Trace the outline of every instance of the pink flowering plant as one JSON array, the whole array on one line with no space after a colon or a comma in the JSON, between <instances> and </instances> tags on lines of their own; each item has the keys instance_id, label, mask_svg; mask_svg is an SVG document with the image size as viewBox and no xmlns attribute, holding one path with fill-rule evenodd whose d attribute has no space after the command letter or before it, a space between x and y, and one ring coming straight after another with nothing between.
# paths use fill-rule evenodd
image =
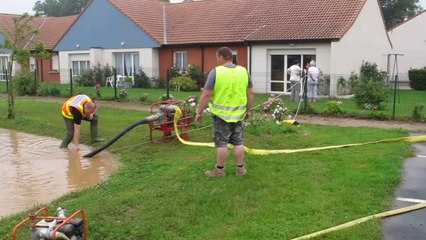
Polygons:
<instances>
[{"instance_id":1,"label":"pink flowering plant","mask_svg":"<svg viewBox=\"0 0 426 240\"><path fill-rule=\"evenodd\" d=\"M273 96L275 95L270 95L270 96L266 102L264 102L263 107L263 111L266 113L271 113L271 111L274 111L277 105L284 106L283 100L281 98L277 97Z\"/></svg>"}]
</instances>

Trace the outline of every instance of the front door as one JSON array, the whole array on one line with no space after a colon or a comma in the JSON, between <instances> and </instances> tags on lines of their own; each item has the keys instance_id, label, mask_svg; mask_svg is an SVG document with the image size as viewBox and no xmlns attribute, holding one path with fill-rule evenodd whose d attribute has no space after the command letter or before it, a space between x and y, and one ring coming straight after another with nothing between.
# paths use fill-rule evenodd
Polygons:
<instances>
[{"instance_id":1,"label":"front door","mask_svg":"<svg viewBox=\"0 0 426 240\"><path fill-rule=\"evenodd\" d=\"M308 61L315 59L315 54L279 54L275 54L270 54L270 77L269 92L274 93L279 93L290 94L291 89L290 76L287 72L288 68L293 65L296 60L299 62L302 69L306 62L310 62Z\"/></svg>"}]
</instances>

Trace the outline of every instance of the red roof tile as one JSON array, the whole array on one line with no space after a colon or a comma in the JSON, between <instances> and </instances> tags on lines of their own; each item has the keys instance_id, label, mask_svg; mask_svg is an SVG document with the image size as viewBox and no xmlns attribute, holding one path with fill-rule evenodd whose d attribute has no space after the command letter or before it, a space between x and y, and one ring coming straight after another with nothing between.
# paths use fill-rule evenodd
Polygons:
<instances>
[{"instance_id":1,"label":"red roof tile","mask_svg":"<svg viewBox=\"0 0 426 240\"><path fill-rule=\"evenodd\" d=\"M231 42L241 42L245 40L254 41L287 40L326 39L340 39L352 25L358 15L366 0L320 0L316 1L308 0L221 0L205 0L167 5L167 32L168 44Z\"/></svg>"},{"instance_id":2,"label":"red roof tile","mask_svg":"<svg viewBox=\"0 0 426 240\"><path fill-rule=\"evenodd\" d=\"M39 30L40 28L40 33L34 39L44 43L45 49L52 50L62 37L68 30L70 26L74 23L78 16L79 15L71 15L73 16L55 17L43 17L43 21L40 25Z\"/></svg>"},{"instance_id":3,"label":"red roof tile","mask_svg":"<svg viewBox=\"0 0 426 240\"><path fill-rule=\"evenodd\" d=\"M35 17L30 24L34 27L39 28L39 33L33 39L43 42L45 49L50 50L54 47L76 19L77 15L72 16L58 17L43 17L45 16ZM0 30L1 30L9 34L13 34L14 25L13 20L14 17L18 17L21 15L7 14L0 14ZM27 43L22 43L22 47L26 47L32 49L34 46L27 46Z\"/></svg>"}]
</instances>

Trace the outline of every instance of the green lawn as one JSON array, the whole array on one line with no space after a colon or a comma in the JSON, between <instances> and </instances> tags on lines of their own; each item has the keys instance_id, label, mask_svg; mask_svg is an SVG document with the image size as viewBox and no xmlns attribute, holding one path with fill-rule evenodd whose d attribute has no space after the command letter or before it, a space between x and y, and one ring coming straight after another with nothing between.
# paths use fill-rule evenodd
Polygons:
<instances>
[{"instance_id":1,"label":"green lawn","mask_svg":"<svg viewBox=\"0 0 426 240\"><path fill-rule=\"evenodd\" d=\"M400 181L400 169L403 158L412 154L409 143L391 143L296 154L259 156L247 155L248 176L235 177L235 163L231 155L226 169L227 177L212 179L203 176L202 172L215 164L215 150L211 148L188 146L175 142L156 144L148 143L148 126L140 126L124 136L108 149L119 157L122 167L105 182L85 190L68 194L48 205L51 213L60 205L72 212L81 208L87 214L89 239L289 239L350 221L368 215L388 210L394 189ZM352 143L407 136L407 131L395 129L387 130L362 127L341 127L310 125L295 127L287 125L276 125L269 121L256 128L246 127L245 145L253 148L276 149L290 149ZM0 127L60 138L64 135L63 121L59 113L60 104L18 99L16 103L16 121L0 118ZM108 140L130 124L149 114L144 112L103 107L99 109L100 121L100 134ZM371 221L361 225L317 238L322 239L382 239L380 221ZM25 217L34 209L0 220L0 237L8 240L15 224ZM211 128L190 132L190 141L211 142ZM82 123L82 143L88 143L88 123ZM4 95L0 100L0 116L6 116L6 101ZM28 226L22 233L28 238Z\"/></svg>"},{"instance_id":2,"label":"green lawn","mask_svg":"<svg viewBox=\"0 0 426 240\"><path fill-rule=\"evenodd\" d=\"M352 98L346 99L320 99L314 104L307 105L306 112L321 114L336 115L336 114L330 111L328 105L331 101L335 101L339 102L339 106L341 113L337 115L344 117L391 119L393 116L394 95L392 91L384 104L384 109L378 110L366 110L358 108ZM413 111L416 105L418 106L422 105L426 108L426 91L402 90L398 90L395 99L395 118L401 120L412 119ZM166 93L166 89L152 89L132 88L128 90L128 101L137 102L147 105L155 101L159 101L160 97ZM51 89L55 88L59 89L62 97L68 97L70 94L70 84L64 84L42 83L43 88ZM108 87L101 87L100 91L101 99L110 100L115 100L115 92L114 88ZM74 85L73 90L73 94L82 93L87 94L96 98L96 90L92 87L81 87ZM198 91L194 92L181 92L170 90L170 94L176 99L185 100L187 96L193 95L198 97L202 94ZM269 98L269 94L255 94L254 106L261 106L257 109L262 110L262 105ZM289 96L280 96L284 101L285 106L289 108L294 113L298 107L298 102L291 102ZM426 121L426 109L423 109L420 113L420 118L413 120L420 121ZM6 88L5 82L0 82L0 93L6 93ZM142 103L139 99L144 94L148 94L148 99ZM305 112L305 106L303 102L300 106L300 113ZM119 98L119 92L121 88L117 88L117 98Z\"/></svg>"}]
</instances>

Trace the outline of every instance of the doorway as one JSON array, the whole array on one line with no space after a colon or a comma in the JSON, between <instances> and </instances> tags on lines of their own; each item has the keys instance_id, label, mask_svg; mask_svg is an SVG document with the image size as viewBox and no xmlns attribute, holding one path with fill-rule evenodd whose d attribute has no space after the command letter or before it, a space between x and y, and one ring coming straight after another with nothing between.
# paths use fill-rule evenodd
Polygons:
<instances>
[{"instance_id":1,"label":"doorway","mask_svg":"<svg viewBox=\"0 0 426 240\"><path fill-rule=\"evenodd\" d=\"M287 69L293 65L296 60L299 61L301 68L307 63L311 61L316 59L316 55L312 53L301 54L296 52L294 53L270 53L270 59L269 57L270 65L270 76L269 93L279 93L290 94L291 87L290 80L290 76L287 72Z\"/></svg>"}]
</instances>

